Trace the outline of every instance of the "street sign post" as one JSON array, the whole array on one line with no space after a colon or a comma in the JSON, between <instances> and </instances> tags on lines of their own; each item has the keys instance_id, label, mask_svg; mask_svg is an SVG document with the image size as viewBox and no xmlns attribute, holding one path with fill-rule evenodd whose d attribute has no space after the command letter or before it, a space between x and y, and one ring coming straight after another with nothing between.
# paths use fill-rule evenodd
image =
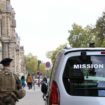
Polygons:
<instances>
[{"instance_id":1,"label":"street sign post","mask_svg":"<svg viewBox=\"0 0 105 105\"><path fill-rule=\"evenodd\" d=\"M50 62L48 60L46 63L46 67L48 70L51 66Z\"/></svg>"},{"instance_id":2,"label":"street sign post","mask_svg":"<svg viewBox=\"0 0 105 105\"><path fill-rule=\"evenodd\" d=\"M50 62L48 60L45 64L47 72L47 78L48 76L48 71L50 70L51 66Z\"/></svg>"}]
</instances>

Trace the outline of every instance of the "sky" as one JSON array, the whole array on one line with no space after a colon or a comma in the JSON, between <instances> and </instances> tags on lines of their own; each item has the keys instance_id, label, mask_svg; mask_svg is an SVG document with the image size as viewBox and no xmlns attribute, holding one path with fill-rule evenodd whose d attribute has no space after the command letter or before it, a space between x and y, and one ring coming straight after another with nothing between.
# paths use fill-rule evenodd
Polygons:
<instances>
[{"instance_id":1,"label":"sky","mask_svg":"<svg viewBox=\"0 0 105 105\"><path fill-rule=\"evenodd\" d=\"M75 23L76 23L84 27L87 25L95 25L97 19L101 16L102 16L102 12L105 11L105 0L11 0L12 7L14 8L16 14L15 17L17 26L16 27L16 31L18 34L20 38L20 42L22 46L24 46L25 53L26 55L30 53L31 53L36 56L41 60L45 61L49 60L46 57L46 53L49 51L55 50L58 46L63 44L67 43L67 39L69 36L68 30L71 30L72 28L72 24Z\"/></svg>"}]
</instances>

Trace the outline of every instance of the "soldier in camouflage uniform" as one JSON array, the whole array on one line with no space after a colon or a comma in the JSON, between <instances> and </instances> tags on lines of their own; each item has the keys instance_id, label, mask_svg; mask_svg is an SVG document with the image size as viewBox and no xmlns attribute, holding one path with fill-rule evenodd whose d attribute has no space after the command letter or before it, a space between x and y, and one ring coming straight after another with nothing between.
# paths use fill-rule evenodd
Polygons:
<instances>
[{"instance_id":1,"label":"soldier in camouflage uniform","mask_svg":"<svg viewBox=\"0 0 105 105\"><path fill-rule=\"evenodd\" d=\"M11 72L10 68L10 64L13 59L7 58L4 59L0 62L3 66L3 68L0 72L0 105L16 105L16 103L17 101L25 96L25 90L22 89L21 81L19 79L17 75L12 72Z\"/></svg>"}]
</instances>

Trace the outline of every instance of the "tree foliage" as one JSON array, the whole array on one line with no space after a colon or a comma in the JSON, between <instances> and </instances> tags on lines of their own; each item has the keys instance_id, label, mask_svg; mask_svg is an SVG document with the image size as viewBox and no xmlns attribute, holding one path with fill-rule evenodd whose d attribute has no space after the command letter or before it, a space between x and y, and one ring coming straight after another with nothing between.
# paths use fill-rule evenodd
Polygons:
<instances>
[{"instance_id":1,"label":"tree foliage","mask_svg":"<svg viewBox=\"0 0 105 105\"><path fill-rule=\"evenodd\" d=\"M75 23L72 25L72 29L68 31L69 33L68 39L67 39L70 45L70 46L75 47L88 47L90 42L94 42L96 47L105 47L105 12L103 12L102 16L97 19L96 24L92 26L93 25L87 25L86 27L82 27L82 26ZM47 54L47 57L51 59L52 63L55 61L57 55L62 48L64 48L65 45L61 45L53 51L49 51Z\"/></svg>"},{"instance_id":2,"label":"tree foliage","mask_svg":"<svg viewBox=\"0 0 105 105\"><path fill-rule=\"evenodd\" d=\"M72 25L72 29L70 31L69 29L70 36L69 34L68 40L71 46L74 47L88 47L88 44L91 42L95 42L96 47L104 47L105 45L105 12L103 12L102 16L97 19L99 20L97 20L95 25L93 26L89 26L89 25L84 28L82 26L75 24Z\"/></svg>"},{"instance_id":3,"label":"tree foliage","mask_svg":"<svg viewBox=\"0 0 105 105\"><path fill-rule=\"evenodd\" d=\"M26 63L26 68L29 73L36 73L37 71L37 67L38 63L37 58L35 55L34 57L31 53L29 54L26 56L25 55Z\"/></svg>"},{"instance_id":4,"label":"tree foliage","mask_svg":"<svg viewBox=\"0 0 105 105\"><path fill-rule=\"evenodd\" d=\"M96 38L97 44L97 46L101 47L105 47L105 13L104 11L101 17L100 16L96 23L96 28L95 28L97 39Z\"/></svg>"},{"instance_id":5,"label":"tree foliage","mask_svg":"<svg viewBox=\"0 0 105 105\"><path fill-rule=\"evenodd\" d=\"M58 54L66 45L67 44L64 44L59 46L53 51L51 51L47 52L47 56L50 60L51 58L51 60L53 64Z\"/></svg>"},{"instance_id":6,"label":"tree foliage","mask_svg":"<svg viewBox=\"0 0 105 105\"><path fill-rule=\"evenodd\" d=\"M44 75L46 75L46 70L47 72L46 67L44 63L41 63L40 65L40 69L39 67L41 73Z\"/></svg>"},{"instance_id":7,"label":"tree foliage","mask_svg":"<svg viewBox=\"0 0 105 105\"><path fill-rule=\"evenodd\" d=\"M37 73L39 70L42 74L47 75L45 74L46 72L45 63L42 62L42 61L37 59L37 56L33 56L31 53L29 54L26 56L25 55L26 64L26 68L29 73L32 73L37 74ZM40 63L39 65L39 60L40 62Z\"/></svg>"},{"instance_id":8,"label":"tree foliage","mask_svg":"<svg viewBox=\"0 0 105 105\"><path fill-rule=\"evenodd\" d=\"M84 29L82 26L75 24L74 25L73 23L72 28L69 32L70 34L68 38L69 44L73 47L88 47L89 42L94 41L95 38L94 29L92 26L86 26Z\"/></svg>"}]
</instances>

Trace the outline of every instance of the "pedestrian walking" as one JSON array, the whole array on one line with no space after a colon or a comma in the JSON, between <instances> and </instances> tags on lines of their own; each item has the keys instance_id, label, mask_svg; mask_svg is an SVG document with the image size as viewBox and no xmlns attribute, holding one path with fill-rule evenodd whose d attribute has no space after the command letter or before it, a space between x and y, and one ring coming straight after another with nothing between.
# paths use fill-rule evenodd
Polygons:
<instances>
[{"instance_id":1,"label":"pedestrian walking","mask_svg":"<svg viewBox=\"0 0 105 105\"><path fill-rule=\"evenodd\" d=\"M21 83L23 88L25 88L26 85L25 80L25 76L22 76L21 79Z\"/></svg>"},{"instance_id":2,"label":"pedestrian walking","mask_svg":"<svg viewBox=\"0 0 105 105\"><path fill-rule=\"evenodd\" d=\"M26 80L28 88L28 89L32 89L32 75L30 74L29 73Z\"/></svg>"},{"instance_id":3,"label":"pedestrian walking","mask_svg":"<svg viewBox=\"0 0 105 105\"><path fill-rule=\"evenodd\" d=\"M35 87L36 81L34 73L32 76L32 84L34 91L35 89Z\"/></svg>"},{"instance_id":4,"label":"pedestrian walking","mask_svg":"<svg viewBox=\"0 0 105 105\"><path fill-rule=\"evenodd\" d=\"M25 90L22 89L21 83L17 75L13 73L11 69L10 68L10 63L11 63L13 59L9 58L7 58L3 59L0 63L3 65L3 69L1 70L0 71L0 105L16 105L16 102L20 100L19 99L23 98L25 95Z\"/></svg>"},{"instance_id":5,"label":"pedestrian walking","mask_svg":"<svg viewBox=\"0 0 105 105\"><path fill-rule=\"evenodd\" d=\"M48 78L44 77L41 83L41 91L43 94L43 99L46 100L47 91L48 87L47 79Z\"/></svg>"}]
</instances>

